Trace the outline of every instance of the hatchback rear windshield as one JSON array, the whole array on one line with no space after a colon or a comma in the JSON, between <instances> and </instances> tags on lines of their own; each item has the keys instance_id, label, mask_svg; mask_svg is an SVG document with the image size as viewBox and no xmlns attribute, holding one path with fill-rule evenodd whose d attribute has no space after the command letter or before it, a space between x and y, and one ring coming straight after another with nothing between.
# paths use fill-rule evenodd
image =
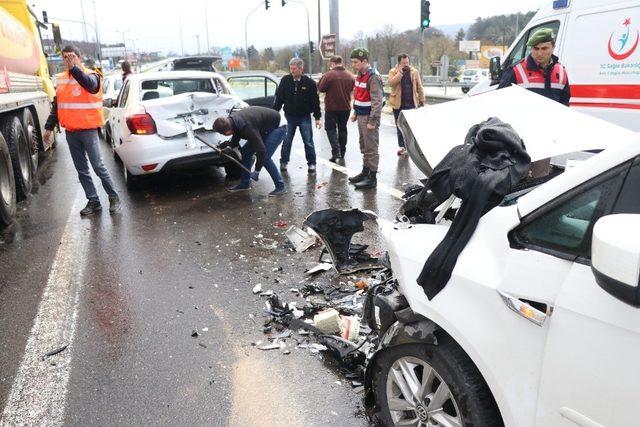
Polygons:
<instances>
[{"instance_id":1,"label":"hatchback rear windshield","mask_svg":"<svg viewBox=\"0 0 640 427\"><path fill-rule=\"evenodd\" d=\"M140 100L147 100L168 97L184 93L196 92L217 93L215 88L211 79L159 79L157 80L147 80L141 82Z\"/></svg>"},{"instance_id":2,"label":"hatchback rear windshield","mask_svg":"<svg viewBox=\"0 0 640 427\"><path fill-rule=\"evenodd\" d=\"M472 76L476 74L477 72L477 70L465 70L463 73L464 76Z\"/></svg>"},{"instance_id":3,"label":"hatchback rear windshield","mask_svg":"<svg viewBox=\"0 0 640 427\"><path fill-rule=\"evenodd\" d=\"M213 64L214 60L211 58L191 58L185 59L175 60L173 66L173 70L193 70L210 71L215 71Z\"/></svg>"}]
</instances>

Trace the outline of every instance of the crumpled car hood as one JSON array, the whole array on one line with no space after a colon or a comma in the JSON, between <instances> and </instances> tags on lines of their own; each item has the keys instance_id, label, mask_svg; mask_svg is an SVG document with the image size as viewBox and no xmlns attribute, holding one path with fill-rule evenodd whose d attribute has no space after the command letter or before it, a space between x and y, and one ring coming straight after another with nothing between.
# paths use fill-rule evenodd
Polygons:
<instances>
[{"instance_id":1,"label":"crumpled car hood","mask_svg":"<svg viewBox=\"0 0 640 427\"><path fill-rule=\"evenodd\" d=\"M579 151L605 149L636 138L635 133L619 126L574 110L554 101L517 86L511 87L453 101L414 110L404 110L400 116L398 124L405 137L408 152L413 162L426 176L430 176L434 168L453 147L462 143L470 127L491 117L496 117L512 126L523 140L532 162L534 161Z\"/></svg>"},{"instance_id":2,"label":"crumpled car hood","mask_svg":"<svg viewBox=\"0 0 640 427\"><path fill-rule=\"evenodd\" d=\"M176 115L198 110L205 109L209 112L205 115L197 115L192 122L193 129L195 130L203 128L211 130L215 119L221 116L226 116L235 108L241 108L245 106L244 103L232 95L203 93L187 93L174 96L144 101L140 103L153 118L156 124L158 134L163 137L173 137L182 134L186 132L183 119L175 119Z\"/></svg>"}]
</instances>

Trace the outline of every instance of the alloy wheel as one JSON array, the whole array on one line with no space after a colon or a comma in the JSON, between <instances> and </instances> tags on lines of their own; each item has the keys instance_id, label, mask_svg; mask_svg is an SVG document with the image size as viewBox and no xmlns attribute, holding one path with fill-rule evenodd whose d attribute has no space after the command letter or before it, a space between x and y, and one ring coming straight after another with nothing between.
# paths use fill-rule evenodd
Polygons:
<instances>
[{"instance_id":1,"label":"alloy wheel","mask_svg":"<svg viewBox=\"0 0 640 427\"><path fill-rule=\"evenodd\" d=\"M436 427L462 427L463 423L457 404L448 386L437 372L426 361L413 357L408 356L397 359L392 365L387 378L386 386L388 407L395 426Z\"/></svg>"}]
</instances>

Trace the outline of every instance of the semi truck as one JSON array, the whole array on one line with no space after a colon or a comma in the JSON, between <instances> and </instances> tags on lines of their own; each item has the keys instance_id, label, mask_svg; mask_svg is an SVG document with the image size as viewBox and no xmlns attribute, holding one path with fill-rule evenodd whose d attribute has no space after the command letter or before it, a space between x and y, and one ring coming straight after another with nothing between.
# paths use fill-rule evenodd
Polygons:
<instances>
[{"instance_id":1,"label":"semi truck","mask_svg":"<svg viewBox=\"0 0 640 427\"><path fill-rule=\"evenodd\" d=\"M0 226L10 224L15 218L17 202L26 198L30 193L41 155L52 146L43 141L44 126L51 109L51 104L55 91L49 73L40 35L40 28L46 28L37 18L25 0L0 0Z\"/></svg>"}]
</instances>

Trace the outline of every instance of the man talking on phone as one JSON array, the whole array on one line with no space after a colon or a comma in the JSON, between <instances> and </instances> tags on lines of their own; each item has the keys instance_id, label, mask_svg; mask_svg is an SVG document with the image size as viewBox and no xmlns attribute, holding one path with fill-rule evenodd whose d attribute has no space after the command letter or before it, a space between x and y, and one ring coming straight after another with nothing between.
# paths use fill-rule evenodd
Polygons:
<instances>
[{"instance_id":1,"label":"man talking on phone","mask_svg":"<svg viewBox=\"0 0 640 427\"><path fill-rule=\"evenodd\" d=\"M93 70L84 67L79 49L69 44L62 51L65 71L56 75L56 95L50 115L45 125L44 140L49 142L52 136L52 131L58 123L65 129L66 138L71 156L88 203L79 213L83 216L88 216L100 212L102 208L98 194L92 180L89 168L89 162L100 181L109 198L109 212L114 213L120 209L120 202L112 180L103 162L99 149L98 129L103 126L103 114L101 76Z\"/></svg>"}]
</instances>

